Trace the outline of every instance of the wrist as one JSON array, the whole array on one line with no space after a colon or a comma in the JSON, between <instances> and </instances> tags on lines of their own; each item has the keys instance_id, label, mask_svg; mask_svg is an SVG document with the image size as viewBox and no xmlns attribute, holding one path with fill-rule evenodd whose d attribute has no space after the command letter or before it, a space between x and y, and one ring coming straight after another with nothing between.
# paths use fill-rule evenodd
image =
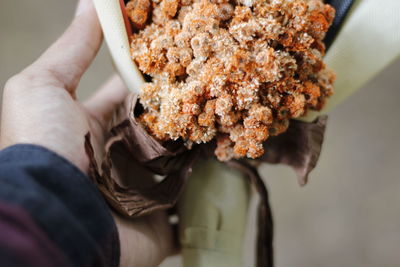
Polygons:
<instances>
[{"instance_id":1,"label":"wrist","mask_svg":"<svg viewBox=\"0 0 400 267\"><path fill-rule=\"evenodd\" d=\"M146 222L140 219L134 219L124 218L114 213L113 214L114 219L117 226L120 243L120 249L121 253L120 258L120 267L129 267L133 266L138 267L155 267L159 265L165 257L162 256L157 246L157 244L148 232Z\"/></svg>"}]
</instances>

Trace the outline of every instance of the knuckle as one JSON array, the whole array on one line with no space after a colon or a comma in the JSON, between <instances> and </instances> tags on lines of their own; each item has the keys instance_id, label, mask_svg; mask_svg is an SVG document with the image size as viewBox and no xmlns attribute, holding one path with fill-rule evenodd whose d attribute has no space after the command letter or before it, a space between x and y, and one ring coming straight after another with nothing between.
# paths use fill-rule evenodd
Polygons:
<instances>
[{"instance_id":1,"label":"knuckle","mask_svg":"<svg viewBox=\"0 0 400 267\"><path fill-rule=\"evenodd\" d=\"M41 80L40 76L36 73L25 70L9 78L4 87L3 91L3 95L6 96L11 95L9 96L18 95L22 93L26 93L36 88L40 87L40 80Z\"/></svg>"},{"instance_id":2,"label":"knuckle","mask_svg":"<svg viewBox=\"0 0 400 267\"><path fill-rule=\"evenodd\" d=\"M17 90L22 87L26 84L28 83L26 78L25 75L21 74L17 74L9 78L5 84L4 88L3 93L6 94L13 91Z\"/></svg>"},{"instance_id":3,"label":"knuckle","mask_svg":"<svg viewBox=\"0 0 400 267\"><path fill-rule=\"evenodd\" d=\"M17 87L17 85L21 83L21 77L18 73L17 75L15 75L11 77L6 81L5 86L5 90L9 88Z\"/></svg>"},{"instance_id":4,"label":"knuckle","mask_svg":"<svg viewBox=\"0 0 400 267\"><path fill-rule=\"evenodd\" d=\"M25 92L36 89L46 87L62 87L63 85L60 78L56 76L54 72L43 70L36 68L33 71L28 68L20 73L15 75L8 79L4 87L4 94L14 92L24 91Z\"/></svg>"}]
</instances>

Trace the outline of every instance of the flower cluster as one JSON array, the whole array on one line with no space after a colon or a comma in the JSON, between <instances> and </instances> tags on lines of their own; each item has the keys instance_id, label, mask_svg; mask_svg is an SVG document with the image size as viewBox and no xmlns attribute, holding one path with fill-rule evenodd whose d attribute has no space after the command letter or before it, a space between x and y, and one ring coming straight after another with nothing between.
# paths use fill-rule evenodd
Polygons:
<instances>
[{"instance_id":1,"label":"flower cluster","mask_svg":"<svg viewBox=\"0 0 400 267\"><path fill-rule=\"evenodd\" d=\"M333 8L319 0L133 0L127 4L127 11L137 32L132 36L131 50L133 59L141 71L153 79L142 88L140 99L145 111L139 119L149 133L161 141L183 139L188 147L195 143L205 143L217 139L216 155L221 161L243 157L256 158L264 154L263 143L271 136L277 135L287 130L289 119L303 116L309 109L320 110L333 91L334 73L326 67L323 61L325 47L322 41L334 17L335 12Z\"/></svg>"}]
</instances>

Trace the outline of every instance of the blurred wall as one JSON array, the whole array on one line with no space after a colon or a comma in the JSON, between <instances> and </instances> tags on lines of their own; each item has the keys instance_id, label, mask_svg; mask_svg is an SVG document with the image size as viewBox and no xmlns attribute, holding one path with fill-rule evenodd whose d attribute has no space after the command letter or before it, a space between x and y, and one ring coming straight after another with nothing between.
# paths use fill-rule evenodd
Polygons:
<instances>
[{"instance_id":1,"label":"blurred wall","mask_svg":"<svg viewBox=\"0 0 400 267\"><path fill-rule=\"evenodd\" d=\"M400 266L400 175L398 169L400 165L400 143L399 139L400 123L400 85L400 62L396 62L330 115L324 148L318 167L313 173L309 185L301 189L297 184L294 173L290 169L280 166L263 166L262 171L269 187L275 219L276 231L275 235L276 261L278 267L361 266L367 267L386 266ZM48 45L52 43L67 26L73 14L75 1L49 0L0 0L0 87L2 88L7 78L18 72L41 54ZM84 99L99 86L112 71L110 59L104 46L82 82L79 91L80 98ZM254 205L253 205L248 237L245 246L245 266L252 266L254 242ZM163 267L178 266L179 257L167 260Z\"/></svg>"}]
</instances>

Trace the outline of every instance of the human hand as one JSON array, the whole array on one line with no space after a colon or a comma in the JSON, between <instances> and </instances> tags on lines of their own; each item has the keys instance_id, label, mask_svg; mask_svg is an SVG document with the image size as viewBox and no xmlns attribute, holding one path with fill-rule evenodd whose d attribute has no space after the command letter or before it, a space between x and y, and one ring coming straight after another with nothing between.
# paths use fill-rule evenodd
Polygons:
<instances>
[{"instance_id":1,"label":"human hand","mask_svg":"<svg viewBox=\"0 0 400 267\"><path fill-rule=\"evenodd\" d=\"M20 73L9 80L4 88L1 123L0 142L1 148L21 143L34 144L45 147L57 153L67 159L85 173L88 173L89 163L84 147L84 136L90 131L96 158L101 159L104 152L105 130L113 111L124 99L128 93L122 81L116 76L109 81L86 102L81 104L76 98L76 91L80 80L96 55L102 42L102 35L100 26L91 0L80 0L74 20L67 30L39 59ZM160 213L143 219L129 220L114 216L119 230L121 245L121 266L156 266L172 251L172 234L165 214Z\"/></svg>"},{"instance_id":2,"label":"human hand","mask_svg":"<svg viewBox=\"0 0 400 267\"><path fill-rule=\"evenodd\" d=\"M29 143L43 146L57 153L70 161L86 174L88 170L88 159L85 153L83 136L90 131L93 136L93 143L98 155L101 151L101 146L104 142L104 125L115 106L120 103L127 93L121 81L115 78L86 103L82 104L76 98L76 90L82 76L97 53L102 41L102 33L94 10L88 1L81 1L74 20L65 33L35 62L7 82L3 94L3 109L1 121L1 133L0 144L2 148L20 143Z\"/></svg>"}]
</instances>

